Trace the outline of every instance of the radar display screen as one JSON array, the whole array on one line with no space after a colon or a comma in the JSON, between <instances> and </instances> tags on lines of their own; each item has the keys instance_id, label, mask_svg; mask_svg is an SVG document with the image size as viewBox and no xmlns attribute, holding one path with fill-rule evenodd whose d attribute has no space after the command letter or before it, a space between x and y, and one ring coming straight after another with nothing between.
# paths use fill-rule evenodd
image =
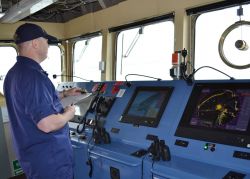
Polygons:
<instances>
[{"instance_id":1,"label":"radar display screen","mask_svg":"<svg viewBox=\"0 0 250 179\"><path fill-rule=\"evenodd\" d=\"M204 84L200 83L201 84L195 84L191 95L188 103L184 112L180 123L178 127L175 135L177 136L188 137L196 139L204 140L238 146L246 146L250 145L250 83L208 83Z\"/></svg>"},{"instance_id":2,"label":"radar display screen","mask_svg":"<svg viewBox=\"0 0 250 179\"><path fill-rule=\"evenodd\" d=\"M172 87L138 87L135 91L124 112L121 119L121 122L130 123L134 125L140 125L152 127L157 127L163 112L165 108L173 89Z\"/></svg>"}]
</instances>

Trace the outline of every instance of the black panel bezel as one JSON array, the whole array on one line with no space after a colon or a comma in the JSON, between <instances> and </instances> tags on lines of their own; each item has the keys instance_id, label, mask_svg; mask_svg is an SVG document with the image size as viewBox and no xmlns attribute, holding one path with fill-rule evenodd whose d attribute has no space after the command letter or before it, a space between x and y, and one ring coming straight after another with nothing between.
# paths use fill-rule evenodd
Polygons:
<instances>
[{"instance_id":1,"label":"black panel bezel","mask_svg":"<svg viewBox=\"0 0 250 179\"><path fill-rule=\"evenodd\" d=\"M189 125L196 106L198 102L199 95L204 88L217 89L229 89L233 90L240 89L250 89L250 83L195 83L188 102L185 109L180 122L175 133L175 136L194 139L201 140L229 145L250 148L250 118L249 120L247 128L245 131L229 130L226 129L210 128L199 126Z\"/></svg>"},{"instance_id":2,"label":"black panel bezel","mask_svg":"<svg viewBox=\"0 0 250 179\"><path fill-rule=\"evenodd\" d=\"M134 124L132 125L138 126L143 125L141 126L157 127L168 102L173 90L173 87L168 87L164 86L160 87L146 86L141 86L136 88L134 93L129 102L121 118L120 122ZM159 91L160 92L164 92L164 98L163 102L162 102L159 110L157 116L152 118L150 117L142 117L138 116L130 115L128 113L133 103L136 98L138 93L142 92L145 91L150 91L155 92Z\"/></svg>"}]
</instances>

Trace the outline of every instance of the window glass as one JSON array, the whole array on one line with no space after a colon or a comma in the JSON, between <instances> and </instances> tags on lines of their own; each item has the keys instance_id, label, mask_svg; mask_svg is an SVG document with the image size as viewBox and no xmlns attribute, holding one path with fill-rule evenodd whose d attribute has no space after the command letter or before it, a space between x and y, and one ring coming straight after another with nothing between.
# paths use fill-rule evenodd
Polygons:
<instances>
[{"instance_id":1,"label":"window glass","mask_svg":"<svg viewBox=\"0 0 250 179\"><path fill-rule=\"evenodd\" d=\"M240 18L237 14L237 10L240 7L234 7L221 10L205 13L201 15L197 18L196 24L195 41L195 70L203 66L210 66L219 70L237 79L249 79L250 69L236 69L229 66L224 63L220 57L218 47L221 36L225 30L236 22L240 20ZM236 48L235 43L238 40L245 40L249 47L250 43L250 25L242 25L228 33L225 39L224 44L222 49L227 60L231 63L235 65L241 65L239 66L250 64L250 49L244 50L240 50ZM203 68L195 73L195 79L228 79L227 76L214 70L207 68ZM243 5L243 16L241 16L241 20L250 21L250 5Z\"/></svg>"},{"instance_id":2,"label":"window glass","mask_svg":"<svg viewBox=\"0 0 250 179\"><path fill-rule=\"evenodd\" d=\"M61 75L62 68L62 64L61 51L59 47L57 46L49 46L48 52L48 56L41 64L42 68L48 73L48 76L56 88L61 81L61 77L59 76L54 79L53 77L54 73L56 75Z\"/></svg>"},{"instance_id":3,"label":"window glass","mask_svg":"<svg viewBox=\"0 0 250 179\"><path fill-rule=\"evenodd\" d=\"M101 72L99 69L99 63L101 62L102 54L102 36L95 36L97 37L92 37L87 39L81 40L76 42L74 48L74 57L73 72L74 76L73 81L85 81L84 79L96 81L100 81L101 79Z\"/></svg>"},{"instance_id":4,"label":"window glass","mask_svg":"<svg viewBox=\"0 0 250 179\"><path fill-rule=\"evenodd\" d=\"M56 86L61 82L61 78L59 78L53 79L53 74L61 74L61 52L59 47L57 46L50 46L48 52L48 58L44 61L41 64L42 68L47 72L49 77L52 81L55 86ZM15 48L11 47L4 46L0 46L0 53L2 56L0 63L1 68L0 69L0 92L3 93L3 84L5 76L11 67L15 64L16 60L17 52Z\"/></svg>"},{"instance_id":5,"label":"window glass","mask_svg":"<svg viewBox=\"0 0 250 179\"><path fill-rule=\"evenodd\" d=\"M171 79L169 71L172 66L171 61L171 56L174 50L174 25L172 21L165 21L163 22L157 23L145 26L141 28L140 27L132 29L121 31L118 36L117 43L117 52L116 75L116 80L125 80L125 76L129 74L135 74L151 76L156 78L167 79ZM152 80L152 79L139 76L129 76L127 80Z\"/></svg>"},{"instance_id":6,"label":"window glass","mask_svg":"<svg viewBox=\"0 0 250 179\"><path fill-rule=\"evenodd\" d=\"M14 47L6 46L0 46L0 52L1 56L0 65L0 91L3 95L3 85L5 77L5 76L9 70L16 62L17 51L16 50Z\"/></svg>"}]
</instances>

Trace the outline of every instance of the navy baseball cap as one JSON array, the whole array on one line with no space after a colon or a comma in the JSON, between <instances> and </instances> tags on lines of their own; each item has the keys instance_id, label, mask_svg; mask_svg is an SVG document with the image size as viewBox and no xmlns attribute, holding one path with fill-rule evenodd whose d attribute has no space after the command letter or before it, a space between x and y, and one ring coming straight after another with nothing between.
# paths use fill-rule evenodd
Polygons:
<instances>
[{"instance_id":1,"label":"navy baseball cap","mask_svg":"<svg viewBox=\"0 0 250 179\"><path fill-rule=\"evenodd\" d=\"M18 44L35 39L41 37L42 37L49 40L48 41L49 44L58 43L58 39L55 37L47 34L46 31L39 26L35 24L29 23L25 23L18 27L14 35L14 41L17 45Z\"/></svg>"}]
</instances>

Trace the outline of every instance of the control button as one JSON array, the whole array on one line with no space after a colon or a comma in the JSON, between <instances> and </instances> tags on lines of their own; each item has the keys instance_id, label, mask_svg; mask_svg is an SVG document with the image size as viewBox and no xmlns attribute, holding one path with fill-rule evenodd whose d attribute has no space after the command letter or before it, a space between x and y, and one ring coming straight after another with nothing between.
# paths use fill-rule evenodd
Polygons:
<instances>
[{"instance_id":1,"label":"control button","mask_svg":"<svg viewBox=\"0 0 250 179\"><path fill-rule=\"evenodd\" d=\"M214 152L216 148L215 147L216 145L212 143L205 143L204 147L202 148L205 150L211 150L209 151Z\"/></svg>"},{"instance_id":2,"label":"control button","mask_svg":"<svg viewBox=\"0 0 250 179\"><path fill-rule=\"evenodd\" d=\"M189 143L188 141L180 140L177 139L175 142L175 145L183 147L187 147Z\"/></svg>"},{"instance_id":3,"label":"control button","mask_svg":"<svg viewBox=\"0 0 250 179\"><path fill-rule=\"evenodd\" d=\"M84 135L80 135L78 136L79 140L86 140L86 136Z\"/></svg>"},{"instance_id":4,"label":"control button","mask_svg":"<svg viewBox=\"0 0 250 179\"><path fill-rule=\"evenodd\" d=\"M71 133L70 131L70 136L76 136L76 134L73 130Z\"/></svg>"}]
</instances>

